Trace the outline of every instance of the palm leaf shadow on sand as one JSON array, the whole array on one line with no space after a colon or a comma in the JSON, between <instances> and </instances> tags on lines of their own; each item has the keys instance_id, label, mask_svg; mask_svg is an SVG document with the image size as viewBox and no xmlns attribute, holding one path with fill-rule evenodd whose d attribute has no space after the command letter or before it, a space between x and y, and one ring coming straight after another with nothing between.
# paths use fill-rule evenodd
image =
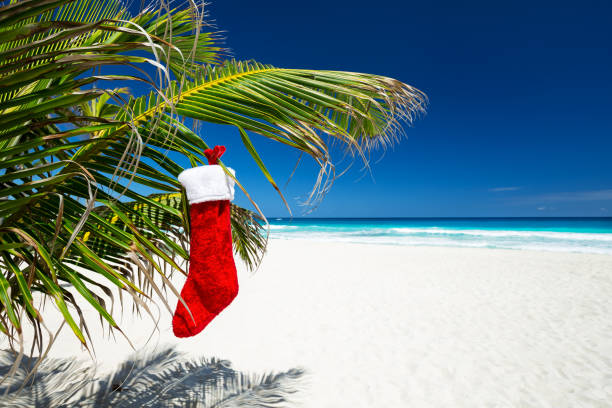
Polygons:
<instances>
[{"instance_id":1,"label":"palm leaf shadow on sand","mask_svg":"<svg viewBox=\"0 0 612 408\"><path fill-rule=\"evenodd\" d=\"M6 379L0 385L0 407L34 407L38 408L81 407L115 407L119 408L154 407L197 407L201 408L242 407L292 407L297 392L301 389L304 373L303 369L293 369L277 374L248 374L234 370L228 361L214 358L186 359L184 355L171 348L167 348L149 355L137 354L125 361L114 371L106 375L98 376L93 365L69 359L44 359L35 373L19 391L37 359L24 358L16 372L7 376L15 360L15 353L0 350L0 376Z\"/></svg>"}]
</instances>

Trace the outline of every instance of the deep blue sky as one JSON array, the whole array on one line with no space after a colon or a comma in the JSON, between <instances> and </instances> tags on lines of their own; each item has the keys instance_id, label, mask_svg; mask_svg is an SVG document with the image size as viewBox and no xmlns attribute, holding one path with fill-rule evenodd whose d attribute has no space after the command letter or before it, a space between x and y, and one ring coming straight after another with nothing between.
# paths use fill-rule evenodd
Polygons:
<instances>
[{"instance_id":1,"label":"deep blue sky","mask_svg":"<svg viewBox=\"0 0 612 408\"><path fill-rule=\"evenodd\" d=\"M400 144L385 153L374 153L373 158L384 157L364 174L358 161L335 185L312 216L325 217L354 216L612 216L612 1L422 1L388 0L368 1L342 0L301 2L269 0L235 2L217 0L207 7L211 18L225 32L226 42L237 59L253 59L280 67L346 70L387 75L417 87L428 95L430 104L427 115L417 120ZM209 127L203 135L209 143L227 145L226 163L235 167L240 178L268 216L288 216L282 202L249 160L234 128ZM295 163L297 153L253 135L253 141L279 184L284 184ZM285 191L296 216L303 212L296 197L305 197L314 181L317 168L307 159ZM238 203L246 204L244 197L238 197Z\"/></svg>"}]
</instances>

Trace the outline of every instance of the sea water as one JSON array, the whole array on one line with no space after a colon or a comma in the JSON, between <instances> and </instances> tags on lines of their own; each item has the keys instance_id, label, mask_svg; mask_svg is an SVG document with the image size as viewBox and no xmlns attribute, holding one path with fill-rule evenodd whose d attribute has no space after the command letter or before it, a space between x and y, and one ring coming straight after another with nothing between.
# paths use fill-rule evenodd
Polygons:
<instances>
[{"instance_id":1,"label":"sea water","mask_svg":"<svg viewBox=\"0 0 612 408\"><path fill-rule=\"evenodd\" d=\"M397 245L409 245L469 247L581 252L590 253L612 254L612 218L292 218L270 218L270 239L307 239L312 240Z\"/></svg>"}]
</instances>

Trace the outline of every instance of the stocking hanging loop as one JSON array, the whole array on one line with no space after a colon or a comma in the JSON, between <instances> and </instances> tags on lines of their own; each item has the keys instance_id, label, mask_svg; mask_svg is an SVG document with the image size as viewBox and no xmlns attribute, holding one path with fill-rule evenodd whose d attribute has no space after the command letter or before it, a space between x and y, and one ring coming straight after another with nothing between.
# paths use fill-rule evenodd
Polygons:
<instances>
[{"instance_id":1,"label":"stocking hanging loop","mask_svg":"<svg viewBox=\"0 0 612 408\"><path fill-rule=\"evenodd\" d=\"M226 150L225 146L220 145L216 145L213 149L208 149L204 151L204 153L208 159L209 165L213 165L218 164L218 159L223 155Z\"/></svg>"}]
</instances>

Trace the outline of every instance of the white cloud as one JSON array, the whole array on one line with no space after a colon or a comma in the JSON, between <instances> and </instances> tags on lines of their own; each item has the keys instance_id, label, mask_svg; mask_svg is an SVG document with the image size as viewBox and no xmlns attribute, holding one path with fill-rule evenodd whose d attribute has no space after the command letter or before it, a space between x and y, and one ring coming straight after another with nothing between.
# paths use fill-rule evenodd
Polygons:
<instances>
[{"instance_id":1,"label":"white cloud","mask_svg":"<svg viewBox=\"0 0 612 408\"><path fill-rule=\"evenodd\" d=\"M515 191L521 189L521 187L515 186L511 186L507 187L499 187L491 188L488 190L492 192L496 192Z\"/></svg>"},{"instance_id":2,"label":"white cloud","mask_svg":"<svg viewBox=\"0 0 612 408\"><path fill-rule=\"evenodd\" d=\"M546 194L534 197L533 198L540 201L553 202L568 202L591 201L607 201L612 200L612 189L603 189L605 190L600 190L576 192L565 192Z\"/></svg>"},{"instance_id":3,"label":"white cloud","mask_svg":"<svg viewBox=\"0 0 612 408\"><path fill-rule=\"evenodd\" d=\"M560 192L518 197L506 197L505 199L507 203L514 205L529 205L534 207L541 211L544 209L553 211L555 204L565 203L590 202L599 202L602 204L612 202L612 189L604 189L602 190L581 191L573 192ZM609 206L602 207L601 208L609 208Z\"/></svg>"}]
</instances>

